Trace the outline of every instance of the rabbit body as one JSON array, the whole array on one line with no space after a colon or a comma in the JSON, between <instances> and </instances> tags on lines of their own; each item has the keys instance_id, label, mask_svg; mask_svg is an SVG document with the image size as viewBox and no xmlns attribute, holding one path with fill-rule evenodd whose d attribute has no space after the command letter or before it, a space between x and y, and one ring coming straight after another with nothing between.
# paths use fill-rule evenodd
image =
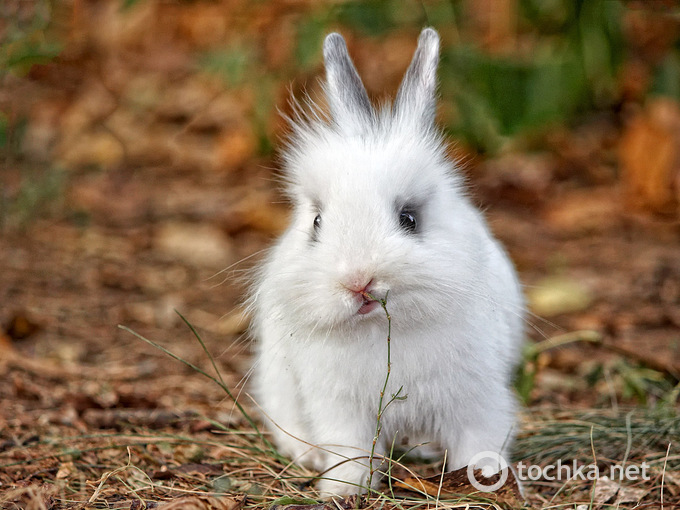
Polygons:
<instances>
[{"instance_id":1,"label":"rabbit body","mask_svg":"<svg viewBox=\"0 0 680 510\"><path fill-rule=\"evenodd\" d=\"M344 495L364 491L369 471L368 458L376 431L379 397L387 376L387 313L370 296L384 300L391 319L391 370L383 404L390 402L382 416L374 468L390 450L395 437L416 436L446 448L448 469L465 467L473 455L486 450L504 455L512 441L516 403L510 385L523 335L523 298L512 264L465 193L433 122L439 38L431 28L421 34L416 53L393 106L374 111L340 36L331 34L324 45L330 118L296 119L294 135L284 155L288 192L294 205L291 224L269 253L260 271L252 296L253 334L258 341L254 373L255 394L278 451L300 463L325 473L317 486L324 495Z\"/></svg>"}]
</instances>

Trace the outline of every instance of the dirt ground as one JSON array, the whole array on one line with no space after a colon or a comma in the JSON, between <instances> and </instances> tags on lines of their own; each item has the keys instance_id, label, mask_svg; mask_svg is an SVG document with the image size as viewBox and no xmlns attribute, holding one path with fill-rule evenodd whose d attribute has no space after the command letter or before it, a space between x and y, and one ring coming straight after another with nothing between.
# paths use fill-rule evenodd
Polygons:
<instances>
[{"instance_id":1,"label":"dirt ground","mask_svg":"<svg viewBox=\"0 0 680 510\"><path fill-rule=\"evenodd\" d=\"M169 429L197 437L212 430L208 418L227 424L243 422L219 386L117 326L124 325L210 372L210 361L176 311L196 327L226 381L247 407L252 407L242 383L248 369L250 341L243 335L247 322L235 307L244 294L243 270L249 268L272 234L244 227L236 205L243 190L232 183L153 169L136 169L123 178L113 173L89 172L69 177L68 196L89 199L91 220L84 226L72 218L37 219L20 230L5 232L0 253L3 325L0 397L1 463L0 488L28 487L68 477L68 464L45 445L57 441L59 451L93 447L87 437L123 430L152 433ZM654 405L680 375L680 278L678 225L629 214L619 209L616 189L562 183L550 186L545 198L530 206L513 198L514 188L473 174L470 182L495 231L507 247L537 308L557 307L547 318L540 313L529 318L529 336L535 341L583 329L600 331L606 346L577 343L543 353L526 414L542 409L581 409L627 405ZM82 491L91 498L106 462L86 452L80 457L90 469ZM273 182L256 177L252 186L259 191L255 211L267 211ZM278 209L267 219L263 224L278 224ZM220 459L223 454L204 453L197 458ZM117 493L123 503L131 497ZM165 463L157 457L152 465Z\"/></svg>"},{"instance_id":2,"label":"dirt ground","mask_svg":"<svg viewBox=\"0 0 680 510\"><path fill-rule=\"evenodd\" d=\"M245 332L249 321L238 308L246 293L248 273L286 223L287 207L276 189L276 158L258 155L255 142L236 111L253 107L254 98L216 89L215 84L182 75L190 66L181 52L155 51L165 42L145 42L135 59L101 50L116 35L102 32L98 51L74 53L55 63L37 67L22 80L5 79L1 102L29 115L29 157L8 155L3 166L0 217L0 499L3 508L140 508L193 491L215 494L248 494L257 506L272 485L272 472L242 462L248 434L224 436L219 426L247 429L247 423L218 384L119 326L130 329L213 375L210 359L181 316L197 329L225 382L251 412L247 381L250 341ZM596 409L652 409L675 398L680 374L680 225L676 195L659 199L659 187L639 191L639 171L658 147L645 138L654 119L680 119L676 103L648 102L620 116L605 114L548 134L540 151L520 147L490 159L474 155L461 144L451 147L474 196L516 264L531 308L527 329L530 344L580 331L595 331L598 342L577 341L527 356L524 372L536 374L527 390L523 424L545 415ZM550 487L529 485L531 506L549 505ZM667 486L666 501L680 501L680 481L670 475L652 489ZM274 139L281 125L273 111L268 132ZM249 503L230 499L214 507L232 509ZM120 37L138 38L141 29L134 25ZM158 97L140 106L150 90L162 90ZM138 81L132 80L147 63L153 68ZM630 148L642 144L642 156ZM158 76L173 75L168 84Z\"/></svg>"}]
</instances>

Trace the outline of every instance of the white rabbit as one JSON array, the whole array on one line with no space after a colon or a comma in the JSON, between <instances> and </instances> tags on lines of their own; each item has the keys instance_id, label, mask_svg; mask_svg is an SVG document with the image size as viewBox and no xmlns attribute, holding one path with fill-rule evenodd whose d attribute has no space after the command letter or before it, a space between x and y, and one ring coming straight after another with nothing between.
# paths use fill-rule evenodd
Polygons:
<instances>
[{"instance_id":1,"label":"white rabbit","mask_svg":"<svg viewBox=\"0 0 680 510\"><path fill-rule=\"evenodd\" d=\"M402 399L392 401L385 411L373 466L377 468L380 455L388 455L395 435L421 438L446 448L448 469L463 468L477 452L489 451L505 455L512 441L516 407L511 381L523 337L524 303L513 266L465 192L434 122L439 35L429 27L420 34L416 51L393 104L374 110L340 34L329 34L323 44L330 118L316 110L293 120L293 134L283 158L288 193L294 207L291 225L267 255L250 298L254 315L252 332L258 343L254 372L255 396L279 452L324 474L317 487L324 496L345 495L365 491L369 472L368 459L376 429L379 396L386 378L388 320L379 303L366 297L367 293L385 301L391 317L391 372L384 403L401 388Z\"/></svg>"}]
</instances>

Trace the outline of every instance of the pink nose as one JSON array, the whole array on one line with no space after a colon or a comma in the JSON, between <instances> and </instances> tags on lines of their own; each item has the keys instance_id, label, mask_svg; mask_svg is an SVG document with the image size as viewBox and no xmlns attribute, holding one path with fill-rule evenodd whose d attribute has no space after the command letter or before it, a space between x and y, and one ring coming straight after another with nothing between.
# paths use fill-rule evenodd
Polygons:
<instances>
[{"instance_id":1,"label":"pink nose","mask_svg":"<svg viewBox=\"0 0 680 510\"><path fill-rule=\"evenodd\" d=\"M370 287L373 282L372 278L366 284L364 280L356 279L349 282L346 286L347 289L357 294L363 295L364 294L370 292Z\"/></svg>"}]
</instances>

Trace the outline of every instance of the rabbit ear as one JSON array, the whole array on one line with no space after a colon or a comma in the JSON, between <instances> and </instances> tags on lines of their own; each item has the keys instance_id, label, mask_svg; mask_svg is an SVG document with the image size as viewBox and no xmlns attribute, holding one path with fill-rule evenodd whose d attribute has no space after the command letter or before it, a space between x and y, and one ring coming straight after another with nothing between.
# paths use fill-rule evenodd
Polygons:
<instances>
[{"instance_id":1,"label":"rabbit ear","mask_svg":"<svg viewBox=\"0 0 680 510\"><path fill-rule=\"evenodd\" d=\"M436 99L435 95L437 83L437 78L436 74L439 56L439 35L433 28L425 28L421 33L418 40L417 48L397 94L393 109L394 115L398 117L407 117L423 123L428 126L434 123L436 104Z\"/></svg>"},{"instance_id":2,"label":"rabbit ear","mask_svg":"<svg viewBox=\"0 0 680 510\"><path fill-rule=\"evenodd\" d=\"M374 113L366 90L350 57L343 37L337 33L331 33L325 39L323 49L326 72L326 92L333 119L340 125L354 124L358 121L363 125L370 123Z\"/></svg>"}]
</instances>

